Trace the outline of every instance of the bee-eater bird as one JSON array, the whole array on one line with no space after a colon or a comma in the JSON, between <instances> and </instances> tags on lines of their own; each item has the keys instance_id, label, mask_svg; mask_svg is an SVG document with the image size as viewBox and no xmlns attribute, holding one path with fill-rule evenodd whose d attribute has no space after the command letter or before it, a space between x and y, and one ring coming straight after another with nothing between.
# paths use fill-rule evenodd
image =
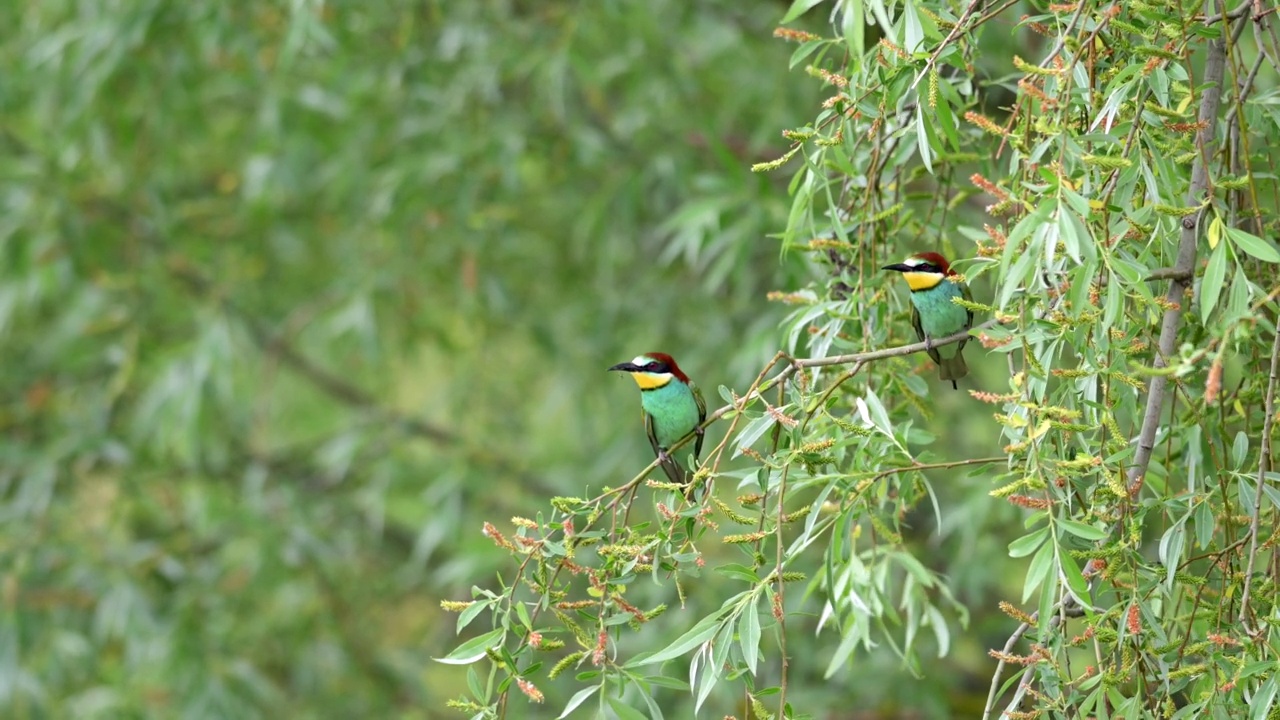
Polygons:
<instances>
[{"instance_id":1,"label":"bee-eater bird","mask_svg":"<svg viewBox=\"0 0 1280 720\"><path fill-rule=\"evenodd\" d=\"M700 456L704 437L701 426L706 417L706 406L700 391L681 370L671 356L663 353L651 352L629 361L612 366L608 370L628 372L640 389L645 426L648 438L661 466L671 481L683 485L688 485L690 479L679 465L667 452L670 447L691 432L697 432L693 450L695 464Z\"/></svg>"},{"instance_id":2,"label":"bee-eater bird","mask_svg":"<svg viewBox=\"0 0 1280 720\"><path fill-rule=\"evenodd\" d=\"M938 253L926 252L910 256L905 261L882 268L901 273L911 292L912 322L918 338L926 344L928 354L939 367L941 381L951 381L953 388L958 388L957 381L969 373L962 352L967 340L962 340L957 344L936 348L929 346L933 340L947 337L973 326L973 312L951 301L957 297L972 302L972 296L967 284L956 279L946 259Z\"/></svg>"}]
</instances>

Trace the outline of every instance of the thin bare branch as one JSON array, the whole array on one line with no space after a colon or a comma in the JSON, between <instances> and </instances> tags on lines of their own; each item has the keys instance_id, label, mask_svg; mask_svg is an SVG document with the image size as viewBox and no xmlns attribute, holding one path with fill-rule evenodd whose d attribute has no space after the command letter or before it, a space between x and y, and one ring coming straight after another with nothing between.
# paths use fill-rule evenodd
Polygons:
<instances>
[{"instance_id":1,"label":"thin bare branch","mask_svg":"<svg viewBox=\"0 0 1280 720\"><path fill-rule=\"evenodd\" d=\"M971 333L994 326L999 322L993 319L976 326L971 330L965 330L938 340L934 340L929 344L922 342L860 353L814 358L794 359L791 364L776 376L761 384L757 390L743 397L735 404L726 405L709 414L701 427L705 428L729 412L758 398L765 392L791 377L799 369L840 365L861 364L884 359L904 356L955 343L972 337ZM671 449L675 449L687 441L687 437Z\"/></svg>"},{"instance_id":2,"label":"thin bare branch","mask_svg":"<svg viewBox=\"0 0 1280 720\"><path fill-rule=\"evenodd\" d=\"M1248 14L1253 7L1253 0L1247 0L1233 9L1225 13L1225 17L1229 20L1235 20ZM1205 17L1202 21L1204 25L1211 25L1222 21L1224 17L1223 13L1217 13Z\"/></svg>"},{"instance_id":3,"label":"thin bare branch","mask_svg":"<svg viewBox=\"0 0 1280 720\"><path fill-rule=\"evenodd\" d=\"M965 31L967 22L982 5L984 0L973 0L953 27L947 36L931 55L924 66L911 85L909 91L914 90L923 78L927 76L941 55L949 45L957 39L961 33Z\"/></svg>"},{"instance_id":4,"label":"thin bare branch","mask_svg":"<svg viewBox=\"0 0 1280 720\"><path fill-rule=\"evenodd\" d=\"M1276 388L1280 375L1280 327L1277 327L1276 335L1273 345L1270 366L1270 375L1264 404L1265 415L1262 433L1256 489L1253 504L1249 538L1250 545L1239 614L1239 624L1251 635L1255 632L1248 614L1251 596L1252 578L1256 561L1263 489L1267 474L1271 468L1271 434L1276 412L1275 405Z\"/></svg>"},{"instance_id":5,"label":"thin bare branch","mask_svg":"<svg viewBox=\"0 0 1280 720\"><path fill-rule=\"evenodd\" d=\"M1172 279L1187 280L1193 277L1193 272L1171 267L1155 269L1150 273L1145 280L1149 281Z\"/></svg>"},{"instance_id":6,"label":"thin bare branch","mask_svg":"<svg viewBox=\"0 0 1280 720\"><path fill-rule=\"evenodd\" d=\"M1024 622L1011 634L1004 646L992 679L987 700L982 718L988 720L995 705L1001 677L1005 661L1003 657L1011 654L1015 645L1040 617L1038 611L1031 615L1032 623ZM1081 617L1085 612L1076 602L1074 596L1068 595L1064 600L1053 608L1054 614L1049 623L1050 628L1056 628L1061 622L1064 617ZM1019 702L1025 690L1019 689L1009 706L1010 710Z\"/></svg>"}]
</instances>

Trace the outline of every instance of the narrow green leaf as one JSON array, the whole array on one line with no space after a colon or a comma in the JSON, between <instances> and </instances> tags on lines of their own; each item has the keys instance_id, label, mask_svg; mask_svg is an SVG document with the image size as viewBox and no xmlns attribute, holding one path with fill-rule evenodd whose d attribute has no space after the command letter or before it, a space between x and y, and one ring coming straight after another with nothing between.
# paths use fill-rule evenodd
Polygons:
<instances>
[{"instance_id":1,"label":"narrow green leaf","mask_svg":"<svg viewBox=\"0 0 1280 720\"><path fill-rule=\"evenodd\" d=\"M1247 457L1249 448L1249 437L1245 432L1239 431L1234 439L1232 447L1232 453L1233 469L1240 469L1243 465Z\"/></svg>"},{"instance_id":2,"label":"narrow green leaf","mask_svg":"<svg viewBox=\"0 0 1280 720\"><path fill-rule=\"evenodd\" d=\"M456 632L459 633L482 612L486 609L490 607L491 601L486 600L484 601L475 601L460 613L457 621Z\"/></svg>"},{"instance_id":3,"label":"narrow green leaf","mask_svg":"<svg viewBox=\"0 0 1280 720\"><path fill-rule=\"evenodd\" d=\"M727 626L720 629L708 650L702 650L694 657L702 660L700 671L695 673L691 667L691 676L696 676L694 693L695 701L695 717L719 679L727 657L728 650L731 644L731 630Z\"/></svg>"},{"instance_id":4,"label":"narrow green leaf","mask_svg":"<svg viewBox=\"0 0 1280 720\"><path fill-rule=\"evenodd\" d=\"M926 568L919 560L909 553L903 552L895 552L891 555L922 587L933 587L936 581L931 571Z\"/></svg>"},{"instance_id":5,"label":"narrow green leaf","mask_svg":"<svg viewBox=\"0 0 1280 720\"><path fill-rule=\"evenodd\" d=\"M1054 612L1054 607L1059 594L1057 590L1057 576L1053 574L1054 565L1052 548L1054 547L1052 543L1047 543L1041 551L1048 550L1045 576L1046 580L1052 575L1052 582L1046 583L1046 586L1040 589L1037 606L1036 625L1039 632L1043 633L1047 632Z\"/></svg>"},{"instance_id":6,"label":"narrow green leaf","mask_svg":"<svg viewBox=\"0 0 1280 720\"><path fill-rule=\"evenodd\" d=\"M922 162L926 169L931 175L933 172L932 159L932 149L930 143L930 135L924 117L924 103L918 103L916 110L916 140Z\"/></svg>"},{"instance_id":7,"label":"narrow green leaf","mask_svg":"<svg viewBox=\"0 0 1280 720\"><path fill-rule=\"evenodd\" d=\"M753 596L749 601L744 611L738 627L739 639L744 660L753 676L756 673L759 656L759 645L761 634L761 628L758 611L758 600Z\"/></svg>"},{"instance_id":8,"label":"narrow green leaf","mask_svg":"<svg viewBox=\"0 0 1280 720\"><path fill-rule=\"evenodd\" d=\"M1257 691L1249 704L1249 714L1250 720L1264 720L1269 717L1269 713L1276 697L1277 691L1277 677L1273 674Z\"/></svg>"},{"instance_id":9,"label":"narrow green leaf","mask_svg":"<svg viewBox=\"0 0 1280 720\"><path fill-rule=\"evenodd\" d=\"M1255 510L1254 501L1256 490L1254 484L1253 479L1243 474L1237 474L1236 476L1239 487L1237 492L1240 506L1241 513L1247 516L1251 516Z\"/></svg>"},{"instance_id":10,"label":"narrow green leaf","mask_svg":"<svg viewBox=\"0 0 1280 720\"><path fill-rule=\"evenodd\" d=\"M1224 283L1226 268L1226 259L1227 251L1224 245L1220 244L1212 252L1201 285L1200 308L1201 322L1207 324L1209 316L1216 306L1218 302Z\"/></svg>"},{"instance_id":11,"label":"narrow green leaf","mask_svg":"<svg viewBox=\"0 0 1280 720\"><path fill-rule=\"evenodd\" d=\"M824 674L824 679L831 678L847 661L862 636L858 630L859 622L846 622L844 630L844 634ZM861 622L867 622L864 618Z\"/></svg>"},{"instance_id":12,"label":"narrow green leaf","mask_svg":"<svg viewBox=\"0 0 1280 720\"><path fill-rule=\"evenodd\" d=\"M647 676L643 679L654 686L667 688L685 692L689 691L689 686L687 682L676 678L672 678L664 676Z\"/></svg>"},{"instance_id":13,"label":"narrow green leaf","mask_svg":"<svg viewBox=\"0 0 1280 720\"><path fill-rule=\"evenodd\" d=\"M652 693L647 692L647 688L642 685L640 695L645 702L649 712L649 716L648 720L664 720L664 716L660 707L657 703Z\"/></svg>"},{"instance_id":14,"label":"narrow green leaf","mask_svg":"<svg viewBox=\"0 0 1280 720\"><path fill-rule=\"evenodd\" d=\"M1077 562L1067 551L1061 548L1057 555L1060 567L1068 587L1086 609L1089 605L1088 584L1084 578Z\"/></svg>"},{"instance_id":15,"label":"narrow green leaf","mask_svg":"<svg viewBox=\"0 0 1280 720\"><path fill-rule=\"evenodd\" d=\"M1013 264L1012 267L1001 281L1001 287L998 305L1000 309L1006 308L1014 293L1024 288L1024 281L1034 272L1035 258L1031 253L1021 253ZM1016 227L1022 227L1026 219ZM1012 245L1012 238L1007 242Z\"/></svg>"},{"instance_id":16,"label":"narrow green leaf","mask_svg":"<svg viewBox=\"0 0 1280 720\"><path fill-rule=\"evenodd\" d=\"M945 619L940 611L934 605L928 605L926 609L927 622L933 630L938 647L938 658L944 657L948 654L950 646L950 634Z\"/></svg>"},{"instance_id":17,"label":"narrow green leaf","mask_svg":"<svg viewBox=\"0 0 1280 720\"><path fill-rule=\"evenodd\" d=\"M622 703L620 699L612 697L608 697L607 701L610 707L620 720L648 720L642 712Z\"/></svg>"},{"instance_id":18,"label":"narrow green leaf","mask_svg":"<svg viewBox=\"0 0 1280 720\"><path fill-rule=\"evenodd\" d=\"M681 656L690 650L712 638L715 634L720 624L720 612L704 618L688 631L662 650L652 655L639 657L628 663L625 667L636 667L658 663Z\"/></svg>"},{"instance_id":19,"label":"narrow green leaf","mask_svg":"<svg viewBox=\"0 0 1280 720\"><path fill-rule=\"evenodd\" d=\"M1111 269L1124 280L1126 284L1136 284L1141 281L1142 276L1140 271L1129 261L1119 257L1112 257L1108 263L1108 267Z\"/></svg>"},{"instance_id":20,"label":"narrow green leaf","mask_svg":"<svg viewBox=\"0 0 1280 720\"><path fill-rule=\"evenodd\" d=\"M749 447L769 430L777 422L771 414L765 414L749 422L739 434L735 446L734 458L740 455L744 449Z\"/></svg>"},{"instance_id":21,"label":"narrow green leaf","mask_svg":"<svg viewBox=\"0 0 1280 720\"><path fill-rule=\"evenodd\" d=\"M827 41L819 39L806 42L800 45L793 53L790 59L788 68L793 69L820 48L824 46Z\"/></svg>"},{"instance_id":22,"label":"narrow green leaf","mask_svg":"<svg viewBox=\"0 0 1280 720\"><path fill-rule=\"evenodd\" d=\"M877 394L869 386L863 403L867 410L868 418L877 429L887 436L892 437L892 424L889 419L887 412Z\"/></svg>"},{"instance_id":23,"label":"narrow green leaf","mask_svg":"<svg viewBox=\"0 0 1280 720\"><path fill-rule=\"evenodd\" d=\"M1185 516L1164 533L1159 544L1159 556L1167 571L1165 582L1168 587L1172 586L1174 575L1180 562L1185 542Z\"/></svg>"},{"instance_id":24,"label":"narrow green leaf","mask_svg":"<svg viewBox=\"0 0 1280 720\"><path fill-rule=\"evenodd\" d=\"M943 91L943 85L949 85L949 81L939 75L938 79L939 91L935 110L937 119L950 148L954 152L960 152L962 143L958 131L956 119L948 97L949 93Z\"/></svg>"},{"instance_id":25,"label":"narrow green leaf","mask_svg":"<svg viewBox=\"0 0 1280 720\"><path fill-rule=\"evenodd\" d=\"M567 717L578 707L600 689L600 685L592 685L581 690L572 697L562 712L556 719L561 720Z\"/></svg>"},{"instance_id":26,"label":"narrow green leaf","mask_svg":"<svg viewBox=\"0 0 1280 720\"><path fill-rule=\"evenodd\" d=\"M1103 327L1113 327L1120 314L1122 309L1123 297L1122 285L1118 282L1110 282L1107 287L1103 323Z\"/></svg>"},{"instance_id":27,"label":"narrow green leaf","mask_svg":"<svg viewBox=\"0 0 1280 720\"><path fill-rule=\"evenodd\" d=\"M914 4L908 0L903 5L903 46L908 54L924 51L924 30L920 18Z\"/></svg>"},{"instance_id":28,"label":"narrow green leaf","mask_svg":"<svg viewBox=\"0 0 1280 720\"><path fill-rule=\"evenodd\" d=\"M1053 568L1054 548L1053 543L1044 543L1034 557L1028 569L1024 583L1022 602L1025 603L1050 574Z\"/></svg>"},{"instance_id":29,"label":"narrow green leaf","mask_svg":"<svg viewBox=\"0 0 1280 720\"><path fill-rule=\"evenodd\" d=\"M1035 551L1045 540L1048 536L1049 530L1047 527L1035 531L1016 540L1010 543L1008 547L1010 557L1016 558L1025 557Z\"/></svg>"},{"instance_id":30,"label":"narrow green leaf","mask_svg":"<svg viewBox=\"0 0 1280 720\"><path fill-rule=\"evenodd\" d=\"M1229 291L1226 309L1229 319L1233 320L1253 314L1250 308L1250 290L1251 286L1239 263L1234 268L1233 278L1229 285Z\"/></svg>"},{"instance_id":31,"label":"narrow green leaf","mask_svg":"<svg viewBox=\"0 0 1280 720\"><path fill-rule=\"evenodd\" d=\"M1060 203L1057 210L1057 216L1058 236L1062 241L1068 255L1074 262L1079 263L1081 259L1081 249L1082 239L1077 235L1075 226L1071 221L1072 210L1065 204Z\"/></svg>"},{"instance_id":32,"label":"narrow green leaf","mask_svg":"<svg viewBox=\"0 0 1280 720\"><path fill-rule=\"evenodd\" d=\"M751 583L757 583L760 579L757 573L749 567L735 563L715 567L715 572L731 578L742 580Z\"/></svg>"},{"instance_id":33,"label":"narrow green leaf","mask_svg":"<svg viewBox=\"0 0 1280 720\"><path fill-rule=\"evenodd\" d=\"M1234 245L1253 257L1268 263L1280 263L1280 252L1273 243L1238 228L1227 228L1227 233Z\"/></svg>"},{"instance_id":34,"label":"narrow green leaf","mask_svg":"<svg viewBox=\"0 0 1280 720\"><path fill-rule=\"evenodd\" d=\"M496 629L468 641L457 647L444 658L434 658L438 662L459 665L468 664L476 661L485 656L487 650L491 649L503 636L504 630Z\"/></svg>"},{"instance_id":35,"label":"narrow green leaf","mask_svg":"<svg viewBox=\"0 0 1280 720\"><path fill-rule=\"evenodd\" d=\"M1264 483L1262 489L1275 508L1280 508L1280 489L1268 483Z\"/></svg>"},{"instance_id":36,"label":"narrow green leaf","mask_svg":"<svg viewBox=\"0 0 1280 720\"><path fill-rule=\"evenodd\" d=\"M1198 547L1203 550L1210 547L1216 527L1216 523L1212 506L1210 502L1200 502L1194 510L1194 525ZM1280 507L1279 502L1276 507Z\"/></svg>"},{"instance_id":37,"label":"narrow green leaf","mask_svg":"<svg viewBox=\"0 0 1280 720\"><path fill-rule=\"evenodd\" d=\"M852 54L851 63L856 67L861 65L865 51L865 13L864 0L845 0L845 4L841 30Z\"/></svg>"},{"instance_id":38,"label":"narrow green leaf","mask_svg":"<svg viewBox=\"0 0 1280 720\"><path fill-rule=\"evenodd\" d=\"M1094 541L1103 539L1107 537L1107 533L1092 526L1078 521L1067 519L1061 519L1056 522L1065 530L1075 536L1088 540Z\"/></svg>"},{"instance_id":39,"label":"narrow green leaf","mask_svg":"<svg viewBox=\"0 0 1280 720\"><path fill-rule=\"evenodd\" d=\"M1269 672L1274 670L1276 666L1274 660L1269 659L1246 663L1237 674L1240 679L1251 677L1265 671Z\"/></svg>"},{"instance_id":40,"label":"narrow green leaf","mask_svg":"<svg viewBox=\"0 0 1280 720\"><path fill-rule=\"evenodd\" d=\"M824 0L794 0L787 12L780 21L779 24L784 25L793 21Z\"/></svg>"}]
</instances>

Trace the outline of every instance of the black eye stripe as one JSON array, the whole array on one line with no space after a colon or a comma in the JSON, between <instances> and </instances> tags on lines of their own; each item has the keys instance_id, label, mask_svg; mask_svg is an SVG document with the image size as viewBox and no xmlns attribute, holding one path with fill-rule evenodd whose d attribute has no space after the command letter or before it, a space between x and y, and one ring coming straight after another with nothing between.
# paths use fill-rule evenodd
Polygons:
<instances>
[{"instance_id":1,"label":"black eye stripe","mask_svg":"<svg viewBox=\"0 0 1280 720\"><path fill-rule=\"evenodd\" d=\"M667 373L669 370L666 364L655 361L651 361L643 367L645 371L658 374Z\"/></svg>"}]
</instances>

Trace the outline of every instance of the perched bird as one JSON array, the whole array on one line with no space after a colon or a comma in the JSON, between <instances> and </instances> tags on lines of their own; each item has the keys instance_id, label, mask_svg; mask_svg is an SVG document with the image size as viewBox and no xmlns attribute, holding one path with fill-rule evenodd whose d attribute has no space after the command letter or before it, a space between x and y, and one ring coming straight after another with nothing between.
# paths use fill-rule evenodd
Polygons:
<instances>
[{"instance_id":1,"label":"perched bird","mask_svg":"<svg viewBox=\"0 0 1280 720\"><path fill-rule=\"evenodd\" d=\"M936 348L929 346L933 340L947 337L973 326L973 312L951 301L957 297L973 301L968 285L956 279L946 259L938 253L926 252L913 255L900 263L886 266L882 269L900 272L911 290L912 322L918 338L926 343L928 354L939 367L941 380L952 382L953 388L958 388L956 381L966 376L969 372L961 352L968 340L962 340L957 344Z\"/></svg>"},{"instance_id":2,"label":"perched bird","mask_svg":"<svg viewBox=\"0 0 1280 720\"><path fill-rule=\"evenodd\" d=\"M668 448L691 432L697 431L693 449L695 464L700 455L703 442L702 424L706 417L706 407L702 394L681 370L671 356L663 353L653 352L637 357L633 360L612 366L608 370L628 372L640 388L646 431L652 447L664 471L673 482L688 486L690 480L682 468L667 452Z\"/></svg>"}]
</instances>

